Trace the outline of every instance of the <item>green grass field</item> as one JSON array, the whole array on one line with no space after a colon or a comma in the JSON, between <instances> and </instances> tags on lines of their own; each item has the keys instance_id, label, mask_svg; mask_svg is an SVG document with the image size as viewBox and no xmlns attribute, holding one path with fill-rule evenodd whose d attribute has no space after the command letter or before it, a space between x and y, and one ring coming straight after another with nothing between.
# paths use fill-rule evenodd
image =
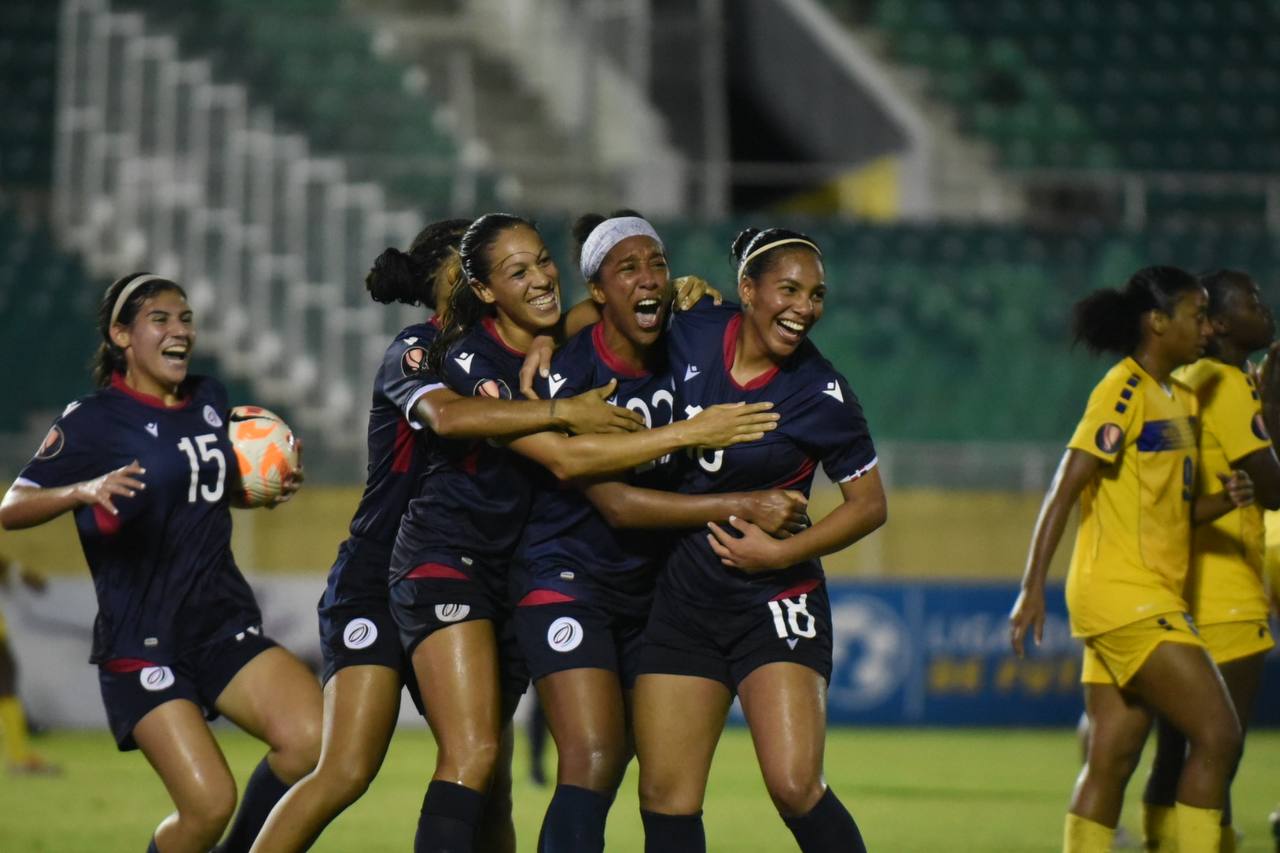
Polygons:
<instances>
[{"instance_id":1,"label":"green grass field","mask_svg":"<svg viewBox=\"0 0 1280 853\"><path fill-rule=\"evenodd\" d=\"M830 734L827 777L859 820L871 850L880 853L952 851L1059 851L1062 816L1077 766L1074 735L1066 731L837 729ZM118 754L106 732L55 733L38 739L38 749L65 767L62 777L0 778L0 851L30 853L142 853L154 826L170 807L164 791L140 753ZM432 762L432 741L421 728L409 726L397 736L381 774L367 795L333 823L314 850L374 853L411 850L415 820ZM746 730L729 729L721 744L711 780L705 819L709 846L712 851L784 851L796 848L763 791ZM1254 733L1236 788L1237 825L1246 833L1244 851L1269 851L1266 817L1280 796L1280 731ZM517 751L516 820L523 850L532 850L550 790L529 784L523 743ZM634 764L609 820L609 851L642 851L643 845L636 802ZM230 729L219 729L219 737L241 784L261 755L260 744ZM1123 823L1136 830L1141 774L1131 788Z\"/></svg>"}]
</instances>

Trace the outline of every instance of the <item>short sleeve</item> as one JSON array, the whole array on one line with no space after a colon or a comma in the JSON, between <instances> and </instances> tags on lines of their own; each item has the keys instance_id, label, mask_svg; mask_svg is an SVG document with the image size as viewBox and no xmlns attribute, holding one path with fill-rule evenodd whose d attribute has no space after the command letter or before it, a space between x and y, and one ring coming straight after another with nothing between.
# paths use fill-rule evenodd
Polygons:
<instances>
[{"instance_id":1,"label":"short sleeve","mask_svg":"<svg viewBox=\"0 0 1280 853\"><path fill-rule=\"evenodd\" d=\"M1251 380L1241 371L1232 371L1215 384L1209 393L1200 397L1203 429L1212 433L1217 439L1230 463L1235 463L1254 452L1272 446L1262 417L1261 406Z\"/></svg>"},{"instance_id":2,"label":"short sleeve","mask_svg":"<svg viewBox=\"0 0 1280 853\"><path fill-rule=\"evenodd\" d=\"M847 482L859 478L876 466L878 457L860 402L843 377L833 373L828 375L820 390L803 410L794 416L801 421L798 425L815 456L820 459L827 476L834 482Z\"/></svg>"},{"instance_id":3,"label":"short sleeve","mask_svg":"<svg viewBox=\"0 0 1280 853\"><path fill-rule=\"evenodd\" d=\"M589 374L591 361L583 358L578 347L567 345L556 352L547 376L536 375L534 382L534 389L540 399L562 399L578 395L589 389L591 376Z\"/></svg>"},{"instance_id":4,"label":"short sleeve","mask_svg":"<svg viewBox=\"0 0 1280 853\"><path fill-rule=\"evenodd\" d=\"M84 481L105 473L99 439L102 431L95 428L92 411L85 411L84 403L74 402L56 419L33 457L19 473L16 483L43 488L54 488Z\"/></svg>"},{"instance_id":5,"label":"short sleeve","mask_svg":"<svg viewBox=\"0 0 1280 853\"><path fill-rule=\"evenodd\" d=\"M420 398L431 391L444 387L442 380L427 368L426 361L428 342L418 339L396 338L385 352L381 372L383 392L401 412L414 430L421 430L424 425L411 414L414 406Z\"/></svg>"},{"instance_id":6,"label":"short sleeve","mask_svg":"<svg viewBox=\"0 0 1280 853\"><path fill-rule=\"evenodd\" d=\"M462 396L490 397L496 399L513 399L512 389L503 370L481 351L459 347L450 351L443 368L445 384Z\"/></svg>"},{"instance_id":7,"label":"short sleeve","mask_svg":"<svg viewBox=\"0 0 1280 853\"><path fill-rule=\"evenodd\" d=\"M1091 393L1085 412L1068 443L1069 448L1085 452L1109 464L1114 462L1124 446L1137 440L1137 431L1132 427L1140 422L1143 394L1138 376L1126 379L1121 374L1110 373Z\"/></svg>"}]
</instances>

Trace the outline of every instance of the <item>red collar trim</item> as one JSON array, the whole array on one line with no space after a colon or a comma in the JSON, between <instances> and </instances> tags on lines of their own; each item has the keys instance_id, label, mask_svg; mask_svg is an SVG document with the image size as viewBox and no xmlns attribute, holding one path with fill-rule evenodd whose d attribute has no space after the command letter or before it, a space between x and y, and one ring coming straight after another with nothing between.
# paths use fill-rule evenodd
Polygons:
<instances>
[{"instance_id":1,"label":"red collar trim","mask_svg":"<svg viewBox=\"0 0 1280 853\"><path fill-rule=\"evenodd\" d=\"M609 348L604 335L604 325L602 321L596 323L592 328L592 341L597 354L609 369L621 376L628 378L640 378L650 376L650 372L643 369L638 370L628 364L617 354Z\"/></svg>"},{"instance_id":2,"label":"red collar trim","mask_svg":"<svg viewBox=\"0 0 1280 853\"><path fill-rule=\"evenodd\" d=\"M189 405L191 401L189 397L182 397L176 406L167 406L162 398L140 392L132 388L125 383L123 374L119 372L112 373L111 387L131 398L147 406L168 411L184 408Z\"/></svg>"},{"instance_id":3,"label":"red collar trim","mask_svg":"<svg viewBox=\"0 0 1280 853\"><path fill-rule=\"evenodd\" d=\"M775 365L752 379L744 385L739 383L733 376L732 370L736 353L738 333L743 321L743 315L739 313L732 317L726 325L723 341L723 356L725 373L735 388L744 391L757 390L767 385L777 374L780 367Z\"/></svg>"},{"instance_id":4,"label":"red collar trim","mask_svg":"<svg viewBox=\"0 0 1280 853\"><path fill-rule=\"evenodd\" d=\"M425 322L429 325L439 330L441 329L441 323L439 315L434 314Z\"/></svg>"},{"instance_id":5,"label":"red collar trim","mask_svg":"<svg viewBox=\"0 0 1280 853\"><path fill-rule=\"evenodd\" d=\"M486 316L481 320L481 325L496 342L505 350L509 353L520 358L524 358L527 354L514 348L503 340L496 326L496 319L492 316Z\"/></svg>"}]
</instances>

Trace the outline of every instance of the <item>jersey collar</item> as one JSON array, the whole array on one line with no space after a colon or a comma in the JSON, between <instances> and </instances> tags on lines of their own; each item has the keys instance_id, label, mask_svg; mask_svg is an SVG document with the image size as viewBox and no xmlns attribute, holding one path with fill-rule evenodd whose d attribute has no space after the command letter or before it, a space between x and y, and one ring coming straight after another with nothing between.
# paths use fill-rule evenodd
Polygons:
<instances>
[{"instance_id":1,"label":"jersey collar","mask_svg":"<svg viewBox=\"0 0 1280 853\"><path fill-rule=\"evenodd\" d=\"M515 349L503 340L496 326L496 319L491 315L483 318L481 324L484 330L507 352L512 355L522 358L526 357L526 353Z\"/></svg>"},{"instance_id":2,"label":"jersey collar","mask_svg":"<svg viewBox=\"0 0 1280 853\"><path fill-rule=\"evenodd\" d=\"M628 378L640 378L650 376L650 372L642 369L638 370L629 365L616 353L610 349L605 338L603 322L597 322L592 328L591 336L594 347L597 354L608 368L620 376Z\"/></svg>"},{"instance_id":3,"label":"jersey collar","mask_svg":"<svg viewBox=\"0 0 1280 853\"><path fill-rule=\"evenodd\" d=\"M735 388L742 391L756 390L765 387L779 372L780 367L775 365L752 379L744 385L737 382L732 373L732 369L736 353L739 330L743 321L743 315L739 313L733 316L727 324L725 329L722 348L725 373Z\"/></svg>"},{"instance_id":4,"label":"jersey collar","mask_svg":"<svg viewBox=\"0 0 1280 853\"><path fill-rule=\"evenodd\" d=\"M172 411L185 408L191 403L191 397L188 393L184 395L177 406L169 406L165 404L162 398L137 391L126 384L123 373L119 372L113 372L111 380L111 387L131 398L147 406L167 411Z\"/></svg>"}]
</instances>

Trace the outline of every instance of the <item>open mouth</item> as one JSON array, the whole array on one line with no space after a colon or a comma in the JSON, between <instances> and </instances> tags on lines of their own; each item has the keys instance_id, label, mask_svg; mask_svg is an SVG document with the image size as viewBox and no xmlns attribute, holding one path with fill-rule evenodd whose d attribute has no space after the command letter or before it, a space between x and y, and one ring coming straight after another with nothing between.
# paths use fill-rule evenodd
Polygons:
<instances>
[{"instance_id":1,"label":"open mouth","mask_svg":"<svg viewBox=\"0 0 1280 853\"><path fill-rule=\"evenodd\" d=\"M161 350L161 354L167 364L174 366L185 366L188 362L190 355L190 348L186 345L174 345Z\"/></svg>"},{"instance_id":2,"label":"open mouth","mask_svg":"<svg viewBox=\"0 0 1280 853\"><path fill-rule=\"evenodd\" d=\"M635 316L638 326L644 330L651 330L657 328L661 322L662 308L661 300L654 298L646 298L637 303L635 307Z\"/></svg>"},{"instance_id":3,"label":"open mouth","mask_svg":"<svg viewBox=\"0 0 1280 853\"><path fill-rule=\"evenodd\" d=\"M806 325L798 321L787 319L778 319L775 324L779 331L780 337L785 341L789 343L799 343L804 337L807 331Z\"/></svg>"},{"instance_id":4,"label":"open mouth","mask_svg":"<svg viewBox=\"0 0 1280 853\"><path fill-rule=\"evenodd\" d=\"M553 291L549 291L528 301L529 305L538 311L544 311L555 310L559 308L557 294Z\"/></svg>"}]
</instances>

